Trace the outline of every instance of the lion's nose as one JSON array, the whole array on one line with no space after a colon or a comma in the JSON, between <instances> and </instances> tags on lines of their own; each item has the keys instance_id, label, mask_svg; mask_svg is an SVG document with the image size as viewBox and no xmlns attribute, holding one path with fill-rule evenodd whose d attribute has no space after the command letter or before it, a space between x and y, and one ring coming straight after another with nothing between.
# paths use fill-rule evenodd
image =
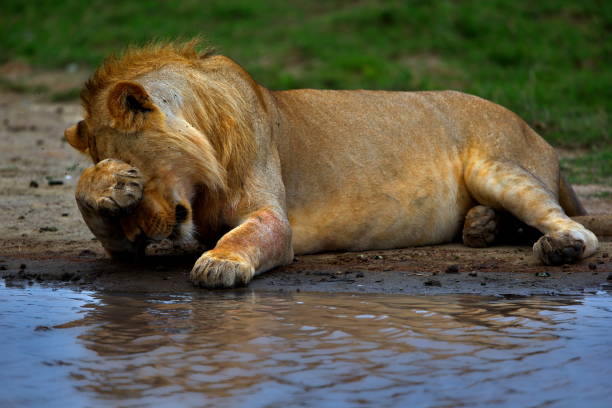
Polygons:
<instances>
[{"instance_id":1,"label":"lion's nose","mask_svg":"<svg viewBox=\"0 0 612 408\"><path fill-rule=\"evenodd\" d=\"M185 221L188 217L189 212L187 208L181 204L177 204L175 208L175 220L177 224L179 224Z\"/></svg>"}]
</instances>

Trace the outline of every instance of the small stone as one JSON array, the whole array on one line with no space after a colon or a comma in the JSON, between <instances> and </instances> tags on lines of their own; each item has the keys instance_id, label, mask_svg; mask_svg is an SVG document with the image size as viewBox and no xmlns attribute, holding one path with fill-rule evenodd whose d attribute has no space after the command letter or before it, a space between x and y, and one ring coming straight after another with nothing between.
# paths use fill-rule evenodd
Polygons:
<instances>
[{"instance_id":1,"label":"small stone","mask_svg":"<svg viewBox=\"0 0 612 408\"><path fill-rule=\"evenodd\" d=\"M39 232L56 232L59 230L55 227L41 227L39 230Z\"/></svg>"},{"instance_id":2,"label":"small stone","mask_svg":"<svg viewBox=\"0 0 612 408\"><path fill-rule=\"evenodd\" d=\"M373 258L377 260L382 260L383 258L383 256L379 255L375 255Z\"/></svg>"},{"instance_id":3,"label":"small stone","mask_svg":"<svg viewBox=\"0 0 612 408\"><path fill-rule=\"evenodd\" d=\"M602 258L606 258L610 256L609 255L607 252L603 252L605 253L602 253Z\"/></svg>"},{"instance_id":4,"label":"small stone","mask_svg":"<svg viewBox=\"0 0 612 408\"><path fill-rule=\"evenodd\" d=\"M441 287L442 285L440 281L432 279L425 281L424 284L426 286L432 286Z\"/></svg>"},{"instance_id":5,"label":"small stone","mask_svg":"<svg viewBox=\"0 0 612 408\"><path fill-rule=\"evenodd\" d=\"M94 252L88 249L84 249L86 250L82 250L79 254L79 256L84 257L95 257L96 255Z\"/></svg>"},{"instance_id":6,"label":"small stone","mask_svg":"<svg viewBox=\"0 0 612 408\"><path fill-rule=\"evenodd\" d=\"M361 272L360 272L355 275L357 279L358 278L363 278L364 276L365 275Z\"/></svg>"},{"instance_id":7,"label":"small stone","mask_svg":"<svg viewBox=\"0 0 612 408\"><path fill-rule=\"evenodd\" d=\"M450 274L455 274L459 273L459 265L454 264L449 266L448 266L445 271L445 273Z\"/></svg>"},{"instance_id":8,"label":"small stone","mask_svg":"<svg viewBox=\"0 0 612 408\"><path fill-rule=\"evenodd\" d=\"M540 277L549 277L551 276L549 272L537 272L535 275L535 276Z\"/></svg>"},{"instance_id":9,"label":"small stone","mask_svg":"<svg viewBox=\"0 0 612 408\"><path fill-rule=\"evenodd\" d=\"M609 281L612 281L612 273L609 273L607 277L608 282Z\"/></svg>"},{"instance_id":10,"label":"small stone","mask_svg":"<svg viewBox=\"0 0 612 408\"><path fill-rule=\"evenodd\" d=\"M27 269L25 268L27 267L26 264L21 264L19 268L21 270Z\"/></svg>"},{"instance_id":11,"label":"small stone","mask_svg":"<svg viewBox=\"0 0 612 408\"><path fill-rule=\"evenodd\" d=\"M482 286L486 286L486 282L485 281L481 281L480 284Z\"/></svg>"},{"instance_id":12,"label":"small stone","mask_svg":"<svg viewBox=\"0 0 612 408\"><path fill-rule=\"evenodd\" d=\"M594 263L590 263L589 262L588 267L591 270L595 270L597 269L597 265Z\"/></svg>"},{"instance_id":13,"label":"small stone","mask_svg":"<svg viewBox=\"0 0 612 408\"><path fill-rule=\"evenodd\" d=\"M29 187L32 188L38 188L39 186L38 182L34 180L31 180L29 184Z\"/></svg>"},{"instance_id":14,"label":"small stone","mask_svg":"<svg viewBox=\"0 0 612 408\"><path fill-rule=\"evenodd\" d=\"M63 180L48 180L48 185L51 186L62 185L64 184Z\"/></svg>"},{"instance_id":15,"label":"small stone","mask_svg":"<svg viewBox=\"0 0 612 408\"><path fill-rule=\"evenodd\" d=\"M69 215L69 213L62 213L61 216L64 217L68 217Z\"/></svg>"},{"instance_id":16,"label":"small stone","mask_svg":"<svg viewBox=\"0 0 612 408\"><path fill-rule=\"evenodd\" d=\"M468 275L472 277L474 277L478 276L477 272L473 271L468 274Z\"/></svg>"}]
</instances>

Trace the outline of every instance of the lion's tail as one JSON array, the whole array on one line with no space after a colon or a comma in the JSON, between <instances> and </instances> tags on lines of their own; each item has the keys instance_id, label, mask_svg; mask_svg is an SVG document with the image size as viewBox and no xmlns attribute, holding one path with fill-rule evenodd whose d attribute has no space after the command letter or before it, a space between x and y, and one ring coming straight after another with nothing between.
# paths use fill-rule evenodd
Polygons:
<instances>
[{"instance_id":1,"label":"lion's tail","mask_svg":"<svg viewBox=\"0 0 612 408\"><path fill-rule=\"evenodd\" d=\"M602 214L588 215L585 209L579 200L574 190L565 177L562 174L560 178L559 197L559 201L561 206L568 216L594 233L599 236L612 236L612 214Z\"/></svg>"},{"instance_id":2,"label":"lion's tail","mask_svg":"<svg viewBox=\"0 0 612 408\"><path fill-rule=\"evenodd\" d=\"M588 214L585 209L579 200L574 190L570 184L565 177L561 173L560 177L559 190L559 202L561 206L567 215L571 217L578 216L583 216Z\"/></svg>"}]
</instances>

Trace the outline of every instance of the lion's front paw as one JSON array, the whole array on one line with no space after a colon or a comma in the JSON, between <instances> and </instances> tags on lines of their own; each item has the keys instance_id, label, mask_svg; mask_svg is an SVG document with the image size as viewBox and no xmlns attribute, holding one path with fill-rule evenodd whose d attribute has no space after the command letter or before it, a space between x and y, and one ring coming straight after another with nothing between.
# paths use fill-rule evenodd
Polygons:
<instances>
[{"instance_id":1,"label":"lion's front paw","mask_svg":"<svg viewBox=\"0 0 612 408\"><path fill-rule=\"evenodd\" d=\"M190 274L190 279L194 285L209 288L228 288L245 285L251 280L254 275L255 270L247 261L238 256L232 255L217 255L213 250L205 253L197 260Z\"/></svg>"},{"instance_id":2,"label":"lion's front paw","mask_svg":"<svg viewBox=\"0 0 612 408\"><path fill-rule=\"evenodd\" d=\"M574 238L568 233L553 233L542 236L533 246L534 253L545 265L559 265L572 263L581 259L585 251L585 244L582 240Z\"/></svg>"},{"instance_id":3,"label":"lion's front paw","mask_svg":"<svg viewBox=\"0 0 612 408\"><path fill-rule=\"evenodd\" d=\"M77 187L76 199L81 209L86 211L98 213L103 216L118 217L130 214L142 200L144 185L143 177L137 168L121 161L112 159L106 159L85 171L81 178Z\"/></svg>"}]
</instances>

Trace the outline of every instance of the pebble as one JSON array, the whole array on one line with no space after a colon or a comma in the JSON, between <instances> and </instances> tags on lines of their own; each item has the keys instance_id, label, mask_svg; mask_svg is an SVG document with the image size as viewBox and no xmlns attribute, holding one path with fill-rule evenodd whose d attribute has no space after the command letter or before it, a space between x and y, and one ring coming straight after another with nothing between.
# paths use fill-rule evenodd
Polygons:
<instances>
[{"instance_id":1,"label":"pebble","mask_svg":"<svg viewBox=\"0 0 612 408\"><path fill-rule=\"evenodd\" d=\"M63 180L48 180L48 185L51 186L62 185L64 184Z\"/></svg>"},{"instance_id":2,"label":"pebble","mask_svg":"<svg viewBox=\"0 0 612 408\"><path fill-rule=\"evenodd\" d=\"M468 275L472 277L474 277L478 276L477 272L472 271L472 273L471 271Z\"/></svg>"},{"instance_id":3,"label":"pebble","mask_svg":"<svg viewBox=\"0 0 612 408\"><path fill-rule=\"evenodd\" d=\"M540 277L549 277L551 276L549 272L537 272L535 275L535 276Z\"/></svg>"},{"instance_id":4,"label":"pebble","mask_svg":"<svg viewBox=\"0 0 612 408\"><path fill-rule=\"evenodd\" d=\"M55 227L41 227L39 230L39 232L55 232L59 230Z\"/></svg>"},{"instance_id":5,"label":"pebble","mask_svg":"<svg viewBox=\"0 0 612 408\"><path fill-rule=\"evenodd\" d=\"M79 254L79 256L84 257L94 257L96 256L95 252L92 251L88 249L84 249L86 250L82 250Z\"/></svg>"},{"instance_id":6,"label":"pebble","mask_svg":"<svg viewBox=\"0 0 612 408\"><path fill-rule=\"evenodd\" d=\"M445 271L445 273L450 274L455 274L459 273L459 266L455 264L448 266Z\"/></svg>"},{"instance_id":7,"label":"pebble","mask_svg":"<svg viewBox=\"0 0 612 408\"><path fill-rule=\"evenodd\" d=\"M609 281L612 281L612 273L609 273L607 277L608 282Z\"/></svg>"},{"instance_id":8,"label":"pebble","mask_svg":"<svg viewBox=\"0 0 612 408\"><path fill-rule=\"evenodd\" d=\"M39 186L38 182L34 181L36 180L31 180L33 181L30 181L29 186L31 188L38 188Z\"/></svg>"},{"instance_id":9,"label":"pebble","mask_svg":"<svg viewBox=\"0 0 612 408\"><path fill-rule=\"evenodd\" d=\"M425 281L424 284L426 286L434 286L441 287L442 285L440 281L432 279Z\"/></svg>"},{"instance_id":10,"label":"pebble","mask_svg":"<svg viewBox=\"0 0 612 408\"><path fill-rule=\"evenodd\" d=\"M597 265L594 263L590 263L589 262L588 267L591 270L595 270L597 269Z\"/></svg>"}]
</instances>

